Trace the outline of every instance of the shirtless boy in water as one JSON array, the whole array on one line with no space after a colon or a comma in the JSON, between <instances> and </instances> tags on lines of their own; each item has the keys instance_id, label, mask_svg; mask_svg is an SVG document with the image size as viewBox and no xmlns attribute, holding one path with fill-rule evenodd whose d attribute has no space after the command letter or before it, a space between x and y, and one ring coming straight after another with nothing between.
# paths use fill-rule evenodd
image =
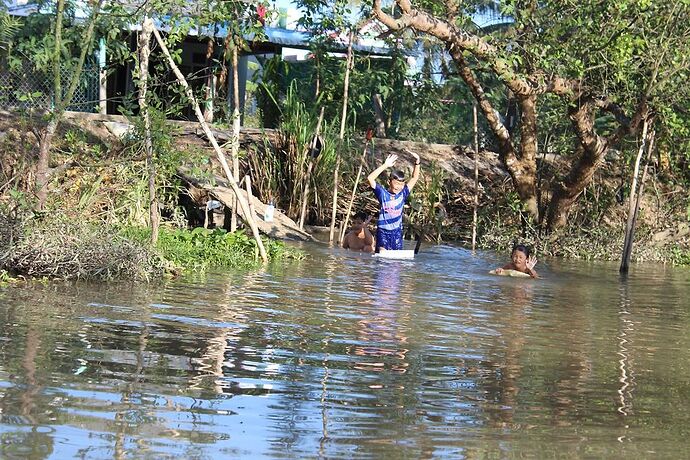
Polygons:
<instances>
[{"instance_id":1,"label":"shirtless boy in water","mask_svg":"<svg viewBox=\"0 0 690 460\"><path fill-rule=\"evenodd\" d=\"M366 252L370 253L374 252L374 239L372 233L368 230L368 225L372 217L363 212L358 212L353 218L353 224L350 231L346 235L343 241L343 248L358 251Z\"/></svg>"},{"instance_id":2,"label":"shirtless boy in water","mask_svg":"<svg viewBox=\"0 0 690 460\"><path fill-rule=\"evenodd\" d=\"M528 274L533 278L539 278L538 273L533 269L537 262L537 257L529 255L529 249L524 245L518 244L513 247L511 258L511 262L493 271L497 274L502 274L504 270L513 270Z\"/></svg>"}]
</instances>

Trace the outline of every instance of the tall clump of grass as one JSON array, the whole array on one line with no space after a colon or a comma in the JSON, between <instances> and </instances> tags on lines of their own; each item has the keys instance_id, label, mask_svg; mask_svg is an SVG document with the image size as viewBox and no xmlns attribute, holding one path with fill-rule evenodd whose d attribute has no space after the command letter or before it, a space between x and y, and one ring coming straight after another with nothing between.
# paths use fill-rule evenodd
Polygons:
<instances>
[{"instance_id":1,"label":"tall clump of grass","mask_svg":"<svg viewBox=\"0 0 690 460\"><path fill-rule=\"evenodd\" d=\"M442 237L444 222L447 216L446 210L443 203L447 201L447 193L444 185L445 181L445 176L444 171L435 164L432 163L428 173L424 175L415 188L415 193L410 196L410 202L411 210L409 214L409 229L413 232L419 234L424 234L428 238L432 238L440 243Z\"/></svg>"},{"instance_id":2,"label":"tall clump of grass","mask_svg":"<svg viewBox=\"0 0 690 460\"><path fill-rule=\"evenodd\" d=\"M329 204L332 200L333 178L333 173L337 158L337 150L342 147L338 138L339 123L337 119L330 122L324 120L321 132L321 137L323 141L322 149L314 161L314 167L311 175L309 179L311 192L308 198L307 209L307 215L311 215L316 223L325 223L330 221L330 208Z\"/></svg>"},{"instance_id":3,"label":"tall clump of grass","mask_svg":"<svg viewBox=\"0 0 690 460\"><path fill-rule=\"evenodd\" d=\"M202 271L212 267L246 268L253 267L261 261L256 241L243 230L228 232L223 229L206 229L199 227L191 230L161 227L156 247L164 259L182 270ZM305 256L301 251L287 246L281 242L264 238L262 240L270 260L285 259L301 259ZM132 228L123 229L123 234L135 240L145 243L149 239L150 230L145 228Z\"/></svg>"},{"instance_id":4,"label":"tall clump of grass","mask_svg":"<svg viewBox=\"0 0 690 460\"><path fill-rule=\"evenodd\" d=\"M335 123L324 122L321 129L323 144L318 156L312 157L312 141L318 122L318 115L307 108L301 99L293 81L289 87L283 100L279 103L274 99L275 104L280 108L280 146L276 151L266 141L262 155L248 155L248 164L257 194L265 202L272 201L290 217L297 220L304 198L305 183L309 181L308 211L317 221L325 221L325 203L333 183L332 172L335 163L337 140L334 127ZM307 175L309 161L314 161L311 174ZM264 92L270 94L268 88L264 88Z\"/></svg>"}]
</instances>

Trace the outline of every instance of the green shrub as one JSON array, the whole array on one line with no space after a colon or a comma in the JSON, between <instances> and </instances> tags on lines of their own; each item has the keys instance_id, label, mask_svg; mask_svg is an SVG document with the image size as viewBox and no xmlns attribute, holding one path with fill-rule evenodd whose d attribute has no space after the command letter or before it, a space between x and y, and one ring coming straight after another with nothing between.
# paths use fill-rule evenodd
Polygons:
<instances>
[{"instance_id":1,"label":"green shrub","mask_svg":"<svg viewBox=\"0 0 690 460\"><path fill-rule=\"evenodd\" d=\"M223 267L246 268L256 265L260 260L258 247L254 239L242 230L230 233L222 229L212 229L196 228L192 230L180 229L172 229L161 227L156 248L160 251L163 258L179 267L200 271L212 267ZM279 241L262 238L263 243L268 255L271 260L285 259L300 259L305 256L302 252L290 247ZM148 241L150 231L146 228L128 228L122 232L128 236L142 242Z\"/></svg>"}]
</instances>

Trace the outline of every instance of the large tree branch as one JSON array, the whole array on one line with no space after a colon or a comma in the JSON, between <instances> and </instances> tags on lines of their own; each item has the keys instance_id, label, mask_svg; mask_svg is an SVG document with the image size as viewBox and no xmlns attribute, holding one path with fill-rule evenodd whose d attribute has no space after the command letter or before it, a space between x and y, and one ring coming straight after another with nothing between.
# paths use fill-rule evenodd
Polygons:
<instances>
[{"instance_id":1,"label":"large tree branch","mask_svg":"<svg viewBox=\"0 0 690 460\"><path fill-rule=\"evenodd\" d=\"M572 101L576 100L581 97L584 90L580 81L565 78L558 76L553 76L547 79L543 79L538 77L533 77L533 84L536 88L535 92L540 93L538 94L551 93L563 97Z\"/></svg>"},{"instance_id":2,"label":"large tree branch","mask_svg":"<svg viewBox=\"0 0 690 460\"><path fill-rule=\"evenodd\" d=\"M595 164L603 159L598 155L605 153L607 146L607 140L597 134L594 127L594 117L593 110L595 103L591 100L586 100L576 107L572 107L569 111L569 116L577 137L584 150L583 159L588 163Z\"/></svg>"},{"instance_id":3,"label":"large tree branch","mask_svg":"<svg viewBox=\"0 0 690 460\"><path fill-rule=\"evenodd\" d=\"M455 51L468 51L478 58L487 62L499 79L518 96L526 96L534 93L534 86L527 80L519 75L508 61L500 57L500 51L481 37L458 28L453 24L437 18L417 9L413 9L409 0L396 0L402 13L399 18L395 18L383 11L381 7L381 0L372 0L373 11L378 20L391 30L401 30L407 28L411 28L417 31L426 33L437 38L448 45L451 53Z\"/></svg>"},{"instance_id":4,"label":"large tree branch","mask_svg":"<svg viewBox=\"0 0 690 460\"><path fill-rule=\"evenodd\" d=\"M576 149L578 156L577 160L564 180L554 182L552 188L552 196L547 214L547 228L552 230L565 224L567 213L573 203L591 181L594 173L603 159L608 147L608 141L597 134L594 128L594 115L595 103L592 99L581 101L579 105L573 106L569 109L569 116L579 142Z\"/></svg>"},{"instance_id":5,"label":"large tree branch","mask_svg":"<svg viewBox=\"0 0 690 460\"><path fill-rule=\"evenodd\" d=\"M480 108L484 114L491 129L498 141L499 145L499 152L507 164L517 161L514 147L512 143L509 131L500 119L498 113L488 99L484 90L472 71L467 64L462 54L459 50L451 51L451 55L458 68L458 73L467 85L474 96Z\"/></svg>"}]
</instances>

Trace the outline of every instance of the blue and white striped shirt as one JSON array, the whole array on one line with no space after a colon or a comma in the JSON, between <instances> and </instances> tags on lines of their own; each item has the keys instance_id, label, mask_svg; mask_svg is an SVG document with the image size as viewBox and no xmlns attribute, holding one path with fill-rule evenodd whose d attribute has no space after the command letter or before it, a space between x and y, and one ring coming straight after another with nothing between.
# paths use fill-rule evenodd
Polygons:
<instances>
[{"instance_id":1,"label":"blue and white striped shirt","mask_svg":"<svg viewBox=\"0 0 690 460\"><path fill-rule=\"evenodd\" d=\"M408 186L406 184L401 191L394 195L377 183L374 192L381 206L378 219L378 228L388 231L402 229L402 216L404 204L410 193Z\"/></svg>"}]
</instances>

